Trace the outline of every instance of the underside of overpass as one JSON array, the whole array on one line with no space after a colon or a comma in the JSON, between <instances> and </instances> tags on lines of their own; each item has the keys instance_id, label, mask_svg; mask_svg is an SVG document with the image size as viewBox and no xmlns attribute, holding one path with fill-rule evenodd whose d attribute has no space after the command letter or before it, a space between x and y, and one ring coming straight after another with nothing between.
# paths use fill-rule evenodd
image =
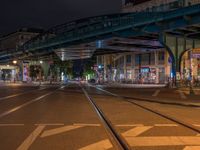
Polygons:
<instances>
[{"instance_id":1,"label":"underside of overpass","mask_svg":"<svg viewBox=\"0 0 200 150\"><path fill-rule=\"evenodd\" d=\"M199 48L200 46L200 5L195 5L165 12L150 12L130 13L126 13L93 17L79 20L57 26L52 28L27 42L23 46L16 50L9 52L1 52L0 61L3 62L11 60L15 58L22 59L27 59L43 57L51 55L55 53L63 60L69 60L90 58L95 55L100 55L116 53L131 52L142 52L153 51L157 49L165 49L168 51L173 62L173 70L175 75L178 70L179 72L180 64L180 57L183 52L193 48Z\"/></svg>"}]
</instances>

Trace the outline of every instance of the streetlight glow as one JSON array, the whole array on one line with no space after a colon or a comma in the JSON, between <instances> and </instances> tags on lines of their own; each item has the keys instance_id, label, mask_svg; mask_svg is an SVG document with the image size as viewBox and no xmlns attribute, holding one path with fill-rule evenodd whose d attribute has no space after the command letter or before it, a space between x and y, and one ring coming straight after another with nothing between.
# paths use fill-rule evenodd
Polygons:
<instances>
[{"instance_id":1,"label":"streetlight glow","mask_svg":"<svg viewBox=\"0 0 200 150\"><path fill-rule=\"evenodd\" d=\"M17 64L17 61L15 60L13 60L13 64Z\"/></svg>"}]
</instances>

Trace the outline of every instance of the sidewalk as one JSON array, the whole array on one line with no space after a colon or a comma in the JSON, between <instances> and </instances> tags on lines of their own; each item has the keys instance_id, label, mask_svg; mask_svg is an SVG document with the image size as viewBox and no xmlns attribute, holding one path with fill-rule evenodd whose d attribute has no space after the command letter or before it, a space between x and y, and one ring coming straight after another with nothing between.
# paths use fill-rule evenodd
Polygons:
<instances>
[{"instance_id":1,"label":"sidewalk","mask_svg":"<svg viewBox=\"0 0 200 150\"><path fill-rule=\"evenodd\" d=\"M62 83L60 82L52 82L52 83L51 85L49 81L41 82L32 82L26 83L21 81L13 82L8 81L4 82L5 81L0 81L0 87L3 86L43 86L47 85L50 86L59 85Z\"/></svg>"},{"instance_id":2,"label":"sidewalk","mask_svg":"<svg viewBox=\"0 0 200 150\"><path fill-rule=\"evenodd\" d=\"M161 88L165 86L161 85L137 85L127 86L123 84L122 86L116 87L112 85L90 85L89 83L89 86L95 86L105 92L106 90L107 92L106 93L112 94L116 96L119 96L130 99L135 99L139 101L153 102L163 104L178 105L183 106L200 107L200 88L195 88L194 91L197 95L189 95L189 89L183 88L184 89L180 89L174 88L176 89ZM139 88L137 87L140 86Z\"/></svg>"},{"instance_id":3,"label":"sidewalk","mask_svg":"<svg viewBox=\"0 0 200 150\"><path fill-rule=\"evenodd\" d=\"M104 88L163 88L167 86L164 84L130 84L116 83L108 83L104 84L96 84L96 86Z\"/></svg>"}]
</instances>

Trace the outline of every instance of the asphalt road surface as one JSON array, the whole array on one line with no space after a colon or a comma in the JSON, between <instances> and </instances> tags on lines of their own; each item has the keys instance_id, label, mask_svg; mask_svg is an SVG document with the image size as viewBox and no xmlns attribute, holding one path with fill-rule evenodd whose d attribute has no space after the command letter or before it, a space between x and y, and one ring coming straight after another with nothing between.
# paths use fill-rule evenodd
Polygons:
<instances>
[{"instance_id":1,"label":"asphalt road surface","mask_svg":"<svg viewBox=\"0 0 200 150\"><path fill-rule=\"evenodd\" d=\"M116 94L125 95L132 93L133 96L138 94L135 89L129 89L128 94L126 89L104 89L102 90L94 86L82 85L71 83L66 85L42 86L0 86L0 150L88 150L115 150L119 149L102 119L89 100L93 101L105 116L107 120L114 130L127 145L129 149L138 150L200 150L200 107L194 107L178 105L174 105L140 101L136 101L133 99L125 99ZM152 93L156 94L156 88ZM140 88L140 93L144 90ZM144 91L148 91L146 88Z\"/></svg>"}]
</instances>

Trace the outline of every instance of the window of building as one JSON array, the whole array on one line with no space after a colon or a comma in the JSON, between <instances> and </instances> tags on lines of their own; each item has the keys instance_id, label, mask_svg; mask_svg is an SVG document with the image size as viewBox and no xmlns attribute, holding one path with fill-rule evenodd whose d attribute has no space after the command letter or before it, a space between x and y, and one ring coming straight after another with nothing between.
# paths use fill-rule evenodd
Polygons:
<instances>
[{"instance_id":1,"label":"window of building","mask_svg":"<svg viewBox=\"0 0 200 150\"><path fill-rule=\"evenodd\" d=\"M142 65L149 65L150 63L150 53L145 53L147 54L142 54Z\"/></svg>"},{"instance_id":2,"label":"window of building","mask_svg":"<svg viewBox=\"0 0 200 150\"><path fill-rule=\"evenodd\" d=\"M159 64L164 64L165 56L165 52L162 51L158 53L158 60Z\"/></svg>"},{"instance_id":3,"label":"window of building","mask_svg":"<svg viewBox=\"0 0 200 150\"><path fill-rule=\"evenodd\" d=\"M154 53L150 53L150 65L155 65L155 54Z\"/></svg>"},{"instance_id":4,"label":"window of building","mask_svg":"<svg viewBox=\"0 0 200 150\"><path fill-rule=\"evenodd\" d=\"M137 67L140 63L140 54L136 54L135 57L135 64Z\"/></svg>"},{"instance_id":5,"label":"window of building","mask_svg":"<svg viewBox=\"0 0 200 150\"><path fill-rule=\"evenodd\" d=\"M131 55L127 55L126 58L126 62L127 64L131 64Z\"/></svg>"}]
</instances>

